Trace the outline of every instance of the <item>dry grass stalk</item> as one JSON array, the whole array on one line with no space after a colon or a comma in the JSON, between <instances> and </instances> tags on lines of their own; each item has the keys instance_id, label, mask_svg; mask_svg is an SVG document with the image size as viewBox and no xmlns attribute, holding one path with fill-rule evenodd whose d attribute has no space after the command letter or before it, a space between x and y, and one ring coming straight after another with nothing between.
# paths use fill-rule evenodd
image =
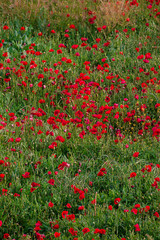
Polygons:
<instances>
[{"instance_id":1,"label":"dry grass stalk","mask_svg":"<svg viewBox=\"0 0 160 240\"><path fill-rule=\"evenodd\" d=\"M154 240L152 237L147 234L146 235L148 240Z\"/></svg>"},{"instance_id":2,"label":"dry grass stalk","mask_svg":"<svg viewBox=\"0 0 160 240\"><path fill-rule=\"evenodd\" d=\"M111 0L110 1L104 0L100 0L99 10L98 8L97 11L97 22L101 23L101 26L105 22L108 28L109 29L114 27L118 24L120 24L126 19L129 14L130 9L129 4L130 3L126 3L126 0L117 1Z\"/></svg>"},{"instance_id":3,"label":"dry grass stalk","mask_svg":"<svg viewBox=\"0 0 160 240\"><path fill-rule=\"evenodd\" d=\"M27 18L28 20L35 19L36 19L41 9L44 8L47 14L48 11L47 18L50 19L54 14L57 18L57 21L62 21L62 17L65 21L66 14L67 12L70 14L71 18L76 20L85 19L85 13L84 9L85 7L85 3L83 0L63 0L65 1L59 0L35 0L37 1L31 0L1 0L0 5L1 10L2 8L2 13L3 17L9 16L12 17L16 16L21 19ZM92 1L90 0L89 0L85 2L87 2Z\"/></svg>"}]
</instances>

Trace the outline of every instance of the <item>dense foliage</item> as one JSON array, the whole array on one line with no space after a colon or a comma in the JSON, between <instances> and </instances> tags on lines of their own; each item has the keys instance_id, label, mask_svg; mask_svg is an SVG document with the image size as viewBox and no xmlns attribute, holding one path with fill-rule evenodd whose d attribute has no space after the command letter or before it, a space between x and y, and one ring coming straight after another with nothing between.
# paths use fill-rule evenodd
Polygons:
<instances>
[{"instance_id":1,"label":"dense foliage","mask_svg":"<svg viewBox=\"0 0 160 240\"><path fill-rule=\"evenodd\" d=\"M25 240L37 239L46 240L58 238L64 240L100 239L113 240L140 240L144 239L155 240L160 240L160 154L160 19L160 0L126 1L77 1L77 6L75 1L27 1L19 7L17 0L11 6L3 0L0 6L1 13L0 40L0 216L0 239Z\"/></svg>"}]
</instances>

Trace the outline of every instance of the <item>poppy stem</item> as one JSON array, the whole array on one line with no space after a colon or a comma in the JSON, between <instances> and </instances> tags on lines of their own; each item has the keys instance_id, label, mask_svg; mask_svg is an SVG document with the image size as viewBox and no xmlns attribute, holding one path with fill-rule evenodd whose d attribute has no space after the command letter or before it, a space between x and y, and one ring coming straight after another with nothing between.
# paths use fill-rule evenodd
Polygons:
<instances>
[{"instance_id":1,"label":"poppy stem","mask_svg":"<svg viewBox=\"0 0 160 240\"><path fill-rule=\"evenodd\" d=\"M96 191L95 200L95 217L96 215L96 210L97 198L97 193Z\"/></svg>"}]
</instances>

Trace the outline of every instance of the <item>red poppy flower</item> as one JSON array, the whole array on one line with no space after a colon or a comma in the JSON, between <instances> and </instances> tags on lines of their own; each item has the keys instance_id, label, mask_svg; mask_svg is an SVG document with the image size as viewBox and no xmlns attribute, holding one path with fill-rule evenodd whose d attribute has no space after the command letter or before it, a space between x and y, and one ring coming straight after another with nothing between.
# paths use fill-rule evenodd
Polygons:
<instances>
[{"instance_id":1,"label":"red poppy flower","mask_svg":"<svg viewBox=\"0 0 160 240\"><path fill-rule=\"evenodd\" d=\"M40 187L40 184L36 183L37 182L32 182L31 186L34 187L38 187L36 186Z\"/></svg>"},{"instance_id":2,"label":"red poppy flower","mask_svg":"<svg viewBox=\"0 0 160 240\"><path fill-rule=\"evenodd\" d=\"M30 172L25 172L25 174L22 174L23 178L30 178Z\"/></svg>"},{"instance_id":3,"label":"red poppy flower","mask_svg":"<svg viewBox=\"0 0 160 240\"><path fill-rule=\"evenodd\" d=\"M140 208L140 204L135 204L135 208Z\"/></svg>"},{"instance_id":4,"label":"red poppy flower","mask_svg":"<svg viewBox=\"0 0 160 240\"><path fill-rule=\"evenodd\" d=\"M150 206L146 206L144 210L146 211L144 212L148 212L150 210Z\"/></svg>"},{"instance_id":5,"label":"red poppy flower","mask_svg":"<svg viewBox=\"0 0 160 240\"><path fill-rule=\"evenodd\" d=\"M63 211L62 214L62 218L66 218L68 215L68 211Z\"/></svg>"},{"instance_id":6,"label":"red poppy flower","mask_svg":"<svg viewBox=\"0 0 160 240\"><path fill-rule=\"evenodd\" d=\"M116 198L114 201L114 205L115 203L116 205L122 200L120 198Z\"/></svg>"},{"instance_id":7,"label":"red poppy flower","mask_svg":"<svg viewBox=\"0 0 160 240\"><path fill-rule=\"evenodd\" d=\"M112 205L109 205L108 208L110 210L112 210L113 206L112 208Z\"/></svg>"},{"instance_id":8,"label":"red poppy flower","mask_svg":"<svg viewBox=\"0 0 160 240\"><path fill-rule=\"evenodd\" d=\"M42 104L43 103L45 103L45 100L44 99L40 99L38 102Z\"/></svg>"},{"instance_id":9,"label":"red poppy flower","mask_svg":"<svg viewBox=\"0 0 160 240\"><path fill-rule=\"evenodd\" d=\"M110 97L107 96L105 99L105 102L108 102L106 103L110 102Z\"/></svg>"},{"instance_id":10,"label":"red poppy flower","mask_svg":"<svg viewBox=\"0 0 160 240\"><path fill-rule=\"evenodd\" d=\"M51 185L54 185L55 181L54 179L51 179L47 182Z\"/></svg>"},{"instance_id":11,"label":"red poppy flower","mask_svg":"<svg viewBox=\"0 0 160 240\"><path fill-rule=\"evenodd\" d=\"M82 200L86 197L85 196L83 192L82 194L79 195L79 199Z\"/></svg>"},{"instance_id":12,"label":"red poppy flower","mask_svg":"<svg viewBox=\"0 0 160 240\"><path fill-rule=\"evenodd\" d=\"M67 231L70 232L73 236L77 236L77 231L73 231L75 230L72 228L71 228Z\"/></svg>"},{"instance_id":13,"label":"red poppy flower","mask_svg":"<svg viewBox=\"0 0 160 240\"><path fill-rule=\"evenodd\" d=\"M99 229L99 233L104 235L106 232L106 230L104 229Z\"/></svg>"},{"instance_id":14,"label":"red poppy flower","mask_svg":"<svg viewBox=\"0 0 160 240\"><path fill-rule=\"evenodd\" d=\"M89 228L85 228L82 230L83 234L83 235L91 231L90 230Z\"/></svg>"},{"instance_id":15,"label":"red poppy flower","mask_svg":"<svg viewBox=\"0 0 160 240\"><path fill-rule=\"evenodd\" d=\"M104 172L100 171L99 172L97 175L98 176L103 176L104 174Z\"/></svg>"},{"instance_id":16,"label":"red poppy flower","mask_svg":"<svg viewBox=\"0 0 160 240\"><path fill-rule=\"evenodd\" d=\"M59 229L59 224L55 224L53 227L53 229Z\"/></svg>"},{"instance_id":17,"label":"red poppy flower","mask_svg":"<svg viewBox=\"0 0 160 240\"><path fill-rule=\"evenodd\" d=\"M71 206L68 202L66 206L67 208L71 208Z\"/></svg>"},{"instance_id":18,"label":"red poppy flower","mask_svg":"<svg viewBox=\"0 0 160 240\"><path fill-rule=\"evenodd\" d=\"M55 205L50 201L48 205L49 207L53 207Z\"/></svg>"},{"instance_id":19,"label":"red poppy flower","mask_svg":"<svg viewBox=\"0 0 160 240\"><path fill-rule=\"evenodd\" d=\"M54 149L56 146L57 148L57 143L56 142L52 142L52 144L47 148Z\"/></svg>"},{"instance_id":20,"label":"red poppy flower","mask_svg":"<svg viewBox=\"0 0 160 240\"><path fill-rule=\"evenodd\" d=\"M68 167L69 169L70 166L71 165L66 162L62 162L58 167L58 170L64 170L65 167Z\"/></svg>"},{"instance_id":21,"label":"red poppy flower","mask_svg":"<svg viewBox=\"0 0 160 240\"><path fill-rule=\"evenodd\" d=\"M72 45L72 49L77 49L79 46L80 45Z\"/></svg>"},{"instance_id":22,"label":"red poppy flower","mask_svg":"<svg viewBox=\"0 0 160 240\"><path fill-rule=\"evenodd\" d=\"M135 208L134 208L130 211L133 212L136 216L138 211L136 208Z\"/></svg>"},{"instance_id":23,"label":"red poppy flower","mask_svg":"<svg viewBox=\"0 0 160 240\"><path fill-rule=\"evenodd\" d=\"M60 237L61 233L55 232L54 234L55 238L56 238Z\"/></svg>"},{"instance_id":24,"label":"red poppy flower","mask_svg":"<svg viewBox=\"0 0 160 240\"><path fill-rule=\"evenodd\" d=\"M38 188L35 188L31 187L30 191L31 193L37 189Z\"/></svg>"},{"instance_id":25,"label":"red poppy flower","mask_svg":"<svg viewBox=\"0 0 160 240\"><path fill-rule=\"evenodd\" d=\"M60 50L59 48L57 51L57 54L61 54L62 52L61 48Z\"/></svg>"},{"instance_id":26,"label":"red poppy flower","mask_svg":"<svg viewBox=\"0 0 160 240\"><path fill-rule=\"evenodd\" d=\"M42 87L43 84L42 81L38 83L38 87Z\"/></svg>"},{"instance_id":27,"label":"red poppy flower","mask_svg":"<svg viewBox=\"0 0 160 240\"><path fill-rule=\"evenodd\" d=\"M99 233L100 229L95 229L94 234L95 234Z\"/></svg>"},{"instance_id":28,"label":"red poppy flower","mask_svg":"<svg viewBox=\"0 0 160 240\"><path fill-rule=\"evenodd\" d=\"M135 227L135 231L141 231L139 225L140 224L135 224L134 227Z\"/></svg>"},{"instance_id":29,"label":"red poppy flower","mask_svg":"<svg viewBox=\"0 0 160 240\"><path fill-rule=\"evenodd\" d=\"M3 179L5 176L5 174L0 174L0 179Z\"/></svg>"},{"instance_id":30,"label":"red poppy flower","mask_svg":"<svg viewBox=\"0 0 160 240\"><path fill-rule=\"evenodd\" d=\"M79 208L78 206L78 210L84 210L84 206L80 206Z\"/></svg>"},{"instance_id":31,"label":"red poppy flower","mask_svg":"<svg viewBox=\"0 0 160 240\"><path fill-rule=\"evenodd\" d=\"M159 213L157 212L155 212L154 215L155 216L158 218L159 218Z\"/></svg>"},{"instance_id":32,"label":"red poppy flower","mask_svg":"<svg viewBox=\"0 0 160 240\"><path fill-rule=\"evenodd\" d=\"M6 53L5 51L2 55L3 57L7 57L8 55L7 51Z\"/></svg>"},{"instance_id":33,"label":"red poppy flower","mask_svg":"<svg viewBox=\"0 0 160 240\"><path fill-rule=\"evenodd\" d=\"M136 176L137 174L134 172L133 171L130 175L130 178L132 178Z\"/></svg>"},{"instance_id":34,"label":"red poppy flower","mask_svg":"<svg viewBox=\"0 0 160 240\"><path fill-rule=\"evenodd\" d=\"M3 27L4 30L8 30L10 28L6 25L4 26Z\"/></svg>"},{"instance_id":35,"label":"red poppy flower","mask_svg":"<svg viewBox=\"0 0 160 240\"><path fill-rule=\"evenodd\" d=\"M43 74L39 74L38 77L38 79L43 78L44 78L44 75Z\"/></svg>"},{"instance_id":36,"label":"red poppy flower","mask_svg":"<svg viewBox=\"0 0 160 240\"><path fill-rule=\"evenodd\" d=\"M91 201L91 204L96 204L96 200L95 199Z\"/></svg>"},{"instance_id":37,"label":"red poppy flower","mask_svg":"<svg viewBox=\"0 0 160 240\"><path fill-rule=\"evenodd\" d=\"M60 142L64 142L66 140L61 136L57 136L55 140L59 140Z\"/></svg>"},{"instance_id":38,"label":"red poppy flower","mask_svg":"<svg viewBox=\"0 0 160 240\"><path fill-rule=\"evenodd\" d=\"M133 155L133 157L138 157L139 156L139 152L135 152Z\"/></svg>"},{"instance_id":39,"label":"red poppy flower","mask_svg":"<svg viewBox=\"0 0 160 240\"><path fill-rule=\"evenodd\" d=\"M14 197L20 197L20 194L16 193L15 192Z\"/></svg>"},{"instance_id":40,"label":"red poppy flower","mask_svg":"<svg viewBox=\"0 0 160 240\"><path fill-rule=\"evenodd\" d=\"M40 129L37 133L39 135L43 133Z\"/></svg>"},{"instance_id":41,"label":"red poppy flower","mask_svg":"<svg viewBox=\"0 0 160 240\"><path fill-rule=\"evenodd\" d=\"M5 233L3 236L4 239L7 239L11 236L7 233Z\"/></svg>"},{"instance_id":42,"label":"red poppy flower","mask_svg":"<svg viewBox=\"0 0 160 240\"><path fill-rule=\"evenodd\" d=\"M70 27L70 29L75 29L75 25L71 24Z\"/></svg>"},{"instance_id":43,"label":"red poppy flower","mask_svg":"<svg viewBox=\"0 0 160 240\"><path fill-rule=\"evenodd\" d=\"M148 166L145 166L145 171L146 169L149 173L150 172L152 171L152 167L150 165L146 165Z\"/></svg>"},{"instance_id":44,"label":"red poppy flower","mask_svg":"<svg viewBox=\"0 0 160 240\"><path fill-rule=\"evenodd\" d=\"M67 220L72 221L75 219L75 215L73 214L69 214L71 215L67 215L66 219L67 217Z\"/></svg>"}]
</instances>

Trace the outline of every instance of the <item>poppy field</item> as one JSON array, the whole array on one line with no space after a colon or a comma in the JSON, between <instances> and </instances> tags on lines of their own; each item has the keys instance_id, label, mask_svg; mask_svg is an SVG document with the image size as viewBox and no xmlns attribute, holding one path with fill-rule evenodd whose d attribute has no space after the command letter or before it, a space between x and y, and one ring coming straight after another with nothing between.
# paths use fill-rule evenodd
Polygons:
<instances>
[{"instance_id":1,"label":"poppy field","mask_svg":"<svg viewBox=\"0 0 160 240\"><path fill-rule=\"evenodd\" d=\"M9 1L3 0L0 4L0 180L0 239L19 240L54 240L159 240L160 236L160 0L123 0L119 1L95 0L63 0L34 0Z\"/></svg>"}]
</instances>

